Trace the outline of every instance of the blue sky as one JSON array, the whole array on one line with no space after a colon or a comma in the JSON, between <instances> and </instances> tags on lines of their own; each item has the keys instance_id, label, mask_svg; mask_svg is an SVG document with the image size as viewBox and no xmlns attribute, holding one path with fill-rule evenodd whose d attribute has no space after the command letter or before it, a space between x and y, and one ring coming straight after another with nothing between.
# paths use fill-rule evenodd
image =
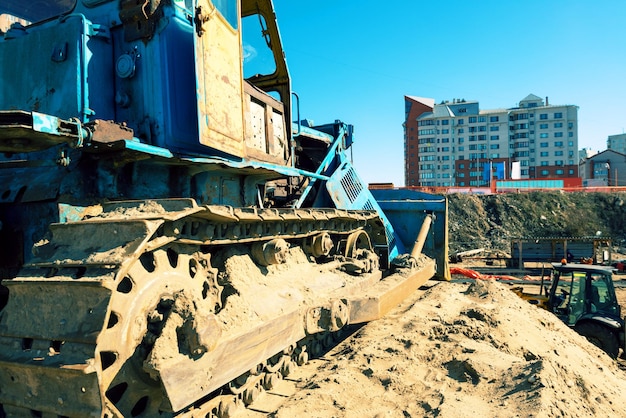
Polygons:
<instances>
[{"instance_id":1,"label":"blue sky","mask_svg":"<svg viewBox=\"0 0 626 418\"><path fill-rule=\"evenodd\" d=\"M275 0L274 4L294 90L300 97L301 115L320 124L338 119L355 125L354 164L365 182L392 182L397 186L403 186L403 145L404 95L434 98L436 102L458 98L479 101L481 109L511 108L530 93L546 98L554 105L570 104L579 106L579 148L606 149L607 136L626 132L626 0L524 0L441 1L401 0L385 2L366 0Z\"/></svg>"}]
</instances>

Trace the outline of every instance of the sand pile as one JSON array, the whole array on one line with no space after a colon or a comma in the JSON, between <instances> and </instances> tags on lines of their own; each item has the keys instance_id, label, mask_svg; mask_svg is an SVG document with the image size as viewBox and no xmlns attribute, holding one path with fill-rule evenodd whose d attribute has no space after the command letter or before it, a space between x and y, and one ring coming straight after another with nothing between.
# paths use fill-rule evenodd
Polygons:
<instances>
[{"instance_id":1,"label":"sand pile","mask_svg":"<svg viewBox=\"0 0 626 418\"><path fill-rule=\"evenodd\" d=\"M556 317L521 300L503 284L490 281L478 281L472 284L440 283L392 312L386 317L367 326L326 356L312 382L280 408L276 417L559 417L626 417L626 404L622 401L626 390L626 374L608 356L564 325Z\"/></svg>"}]
</instances>

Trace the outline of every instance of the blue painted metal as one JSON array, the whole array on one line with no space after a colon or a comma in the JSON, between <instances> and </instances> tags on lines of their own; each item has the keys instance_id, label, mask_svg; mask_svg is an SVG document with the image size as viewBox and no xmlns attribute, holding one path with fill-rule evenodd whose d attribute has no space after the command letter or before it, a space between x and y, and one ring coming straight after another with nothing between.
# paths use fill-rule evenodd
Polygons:
<instances>
[{"instance_id":1,"label":"blue painted metal","mask_svg":"<svg viewBox=\"0 0 626 418\"><path fill-rule=\"evenodd\" d=\"M217 164L236 169L251 169L258 170L266 175L270 172L290 177L296 177L303 176L318 180L328 180L330 177L300 169L287 166L283 166L251 160L244 159L240 161L236 161L218 157L206 158L196 158L184 157L180 160L190 162L196 164Z\"/></svg>"},{"instance_id":2,"label":"blue painted metal","mask_svg":"<svg viewBox=\"0 0 626 418\"><path fill-rule=\"evenodd\" d=\"M326 185L328 191L335 206L340 209L363 210L372 210L377 212L381 218L385 230L387 243L388 263L401 254L406 253L406 247L398 237L391 223L366 185L360 178L352 165L347 159L344 154L339 154L340 165L333 173Z\"/></svg>"},{"instance_id":3,"label":"blue painted metal","mask_svg":"<svg viewBox=\"0 0 626 418\"><path fill-rule=\"evenodd\" d=\"M198 122L203 116L197 95L197 77L194 39L203 36L188 1L161 2L157 13L126 18L120 9L123 1L99 1L77 2L71 14L34 23L24 28L16 27L0 40L0 151L0 205L5 205L0 220L9 219L8 212L23 211L26 204L54 203L55 211L46 210L48 223L78 219L84 208L104 201L190 197L198 202L239 206L263 206L265 183L279 179L296 178L295 183L309 181L294 205L377 211L383 219L387 243L378 243L391 259L409 248L369 191L348 160L346 153L353 141L353 127L340 121L314 127L308 122L291 123L290 94L283 96L290 80L284 63L277 62L274 68L286 70L275 80L269 75L256 75L247 80L229 80L230 74L203 79L202 83L241 83L252 86L243 97L209 97L201 103L223 100L223 119L243 117L247 135L261 135L266 142L267 150L253 137L240 156L229 155L219 149L236 149L228 144L200 143ZM25 217L14 228L27 236L44 236L46 221L32 225ZM232 101L241 101L247 109L262 101L262 112L232 115ZM265 16L268 33L276 31L273 11ZM238 0L226 0L218 9L231 11ZM225 135L223 141L249 139L241 132L241 137L231 138ZM298 140L306 143L301 150L295 150ZM276 101L276 94L281 94L285 107ZM0 14L10 12L7 8L0 3ZM138 25L136 19L153 19ZM279 156L272 147L284 150ZM259 113L269 118L260 122ZM61 0L49 4L61 5Z\"/></svg>"},{"instance_id":4,"label":"blue painted metal","mask_svg":"<svg viewBox=\"0 0 626 418\"><path fill-rule=\"evenodd\" d=\"M6 110L11 109L31 110L52 115L63 119L78 118L84 123L94 115L94 109L98 109L99 117L103 119L113 119L113 114L111 105L112 93L111 82L101 84L97 82L98 69L111 67L105 60L111 55L108 31L100 25L95 25L82 14L71 14L58 20L40 24L26 30L23 35L15 38L7 37L0 43L3 64L0 68L0 109ZM90 86L94 91L90 95Z\"/></svg>"},{"instance_id":5,"label":"blue painted metal","mask_svg":"<svg viewBox=\"0 0 626 418\"><path fill-rule=\"evenodd\" d=\"M378 203L380 208L393 226L395 234L406 249L410 252L426 216L433 214L435 218L424 246L423 253L436 260L437 266L437 275L446 280L450 279L448 264L448 241L447 198L443 195L430 194L408 189L375 189L370 191Z\"/></svg>"},{"instance_id":6,"label":"blue painted metal","mask_svg":"<svg viewBox=\"0 0 626 418\"><path fill-rule=\"evenodd\" d=\"M343 150L343 142L344 136L346 136L348 132L348 125L341 123L338 126L338 131L331 145L328 149L326 156L321 163L315 173L318 176L323 174L332 173L337 166L337 161L338 157ZM295 205L296 208L300 208L305 200L307 199L315 183L316 177L314 177L309 183L298 200Z\"/></svg>"},{"instance_id":7,"label":"blue painted metal","mask_svg":"<svg viewBox=\"0 0 626 418\"><path fill-rule=\"evenodd\" d=\"M320 131L304 125L301 123L293 123L293 132L294 136L301 135L307 135L318 139L321 141L328 142L329 144L333 142L335 138L330 134Z\"/></svg>"}]
</instances>

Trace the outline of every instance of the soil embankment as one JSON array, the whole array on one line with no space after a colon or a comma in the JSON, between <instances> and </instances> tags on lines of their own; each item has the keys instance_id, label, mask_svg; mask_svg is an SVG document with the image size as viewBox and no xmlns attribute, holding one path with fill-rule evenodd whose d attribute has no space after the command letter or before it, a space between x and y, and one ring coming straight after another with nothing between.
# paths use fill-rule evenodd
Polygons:
<instances>
[{"instance_id":1,"label":"soil embankment","mask_svg":"<svg viewBox=\"0 0 626 418\"><path fill-rule=\"evenodd\" d=\"M407 301L383 319L369 324L326 356L311 381L302 383L300 392L286 402L273 416L348 417L507 417L565 418L602 416L626 418L626 407L621 399L626 391L626 376L622 362L616 362L549 313L524 301L513 293L506 282L469 280L465 282L439 283L421 294L411 295ZM576 193L558 193L554 192L483 196L469 195L449 195L450 253L481 248L508 253L510 239L515 237L588 236L599 234L612 238L615 249L621 252L626 236L626 194ZM478 260L468 265L478 270L484 267L494 274L497 268ZM626 302L626 290L617 289L623 307Z\"/></svg>"},{"instance_id":2,"label":"soil embankment","mask_svg":"<svg viewBox=\"0 0 626 418\"><path fill-rule=\"evenodd\" d=\"M452 194L448 196L450 253L482 248L510 252L510 239L517 237L577 237L601 235L612 238L615 246L624 246L626 238L626 193L544 192L528 192L530 193L484 195Z\"/></svg>"}]
</instances>

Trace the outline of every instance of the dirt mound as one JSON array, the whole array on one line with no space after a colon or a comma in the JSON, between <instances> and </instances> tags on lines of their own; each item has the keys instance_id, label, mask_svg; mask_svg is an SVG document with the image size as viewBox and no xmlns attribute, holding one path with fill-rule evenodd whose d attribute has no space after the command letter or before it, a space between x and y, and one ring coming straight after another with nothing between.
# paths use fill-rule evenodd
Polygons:
<instances>
[{"instance_id":1,"label":"dirt mound","mask_svg":"<svg viewBox=\"0 0 626 418\"><path fill-rule=\"evenodd\" d=\"M614 244L622 246L626 237L626 193L594 193L531 192L518 194L475 195L467 194L452 194L448 196L449 210L449 236L451 253L479 248L510 251L510 239L516 237L543 237L594 236L598 231L604 236L613 238Z\"/></svg>"},{"instance_id":2,"label":"dirt mound","mask_svg":"<svg viewBox=\"0 0 626 418\"><path fill-rule=\"evenodd\" d=\"M311 384L281 407L275 416L346 417L554 417L626 416L626 406L621 400L626 390L626 375L608 356L567 327L552 315L521 300L503 284L491 281L477 281L472 284L439 283L420 297L404 304L381 320L369 324L327 356L327 361L321 364Z\"/></svg>"}]
</instances>

